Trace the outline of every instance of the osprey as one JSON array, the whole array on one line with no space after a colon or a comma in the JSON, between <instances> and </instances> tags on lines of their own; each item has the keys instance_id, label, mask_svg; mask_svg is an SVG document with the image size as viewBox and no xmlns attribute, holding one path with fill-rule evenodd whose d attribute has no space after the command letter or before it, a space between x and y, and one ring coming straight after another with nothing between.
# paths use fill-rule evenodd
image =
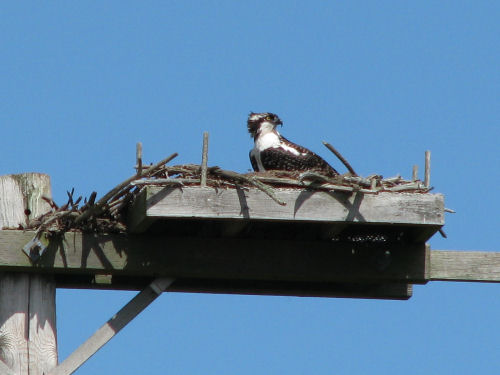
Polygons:
<instances>
[{"instance_id":1,"label":"osprey","mask_svg":"<svg viewBox=\"0 0 500 375\"><path fill-rule=\"evenodd\" d=\"M247 124L249 132L254 139L254 147L250 152L250 160L254 171L262 172L268 170L305 171L313 171L321 173L328 176L333 176L338 175L338 172L319 156L306 148L288 141L285 137L281 136L276 129L277 125L284 125L277 115L272 113L255 113L251 112L249 116Z\"/></svg>"}]
</instances>

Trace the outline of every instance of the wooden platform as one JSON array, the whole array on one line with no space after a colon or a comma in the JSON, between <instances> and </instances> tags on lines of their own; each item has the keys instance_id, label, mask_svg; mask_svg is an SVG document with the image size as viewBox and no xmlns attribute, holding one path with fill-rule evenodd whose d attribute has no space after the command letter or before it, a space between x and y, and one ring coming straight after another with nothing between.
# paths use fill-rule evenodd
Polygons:
<instances>
[{"instance_id":1,"label":"wooden platform","mask_svg":"<svg viewBox=\"0 0 500 375\"><path fill-rule=\"evenodd\" d=\"M276 196L287 205L279 205L263 192L256 189L221 189L193 187L166 187L148 186L138 195L129 213L129 228L131 232L140 233L150 229L159 232L175 227L176 234L179 230L189 231L188 227L194 225L191 235L198 233L204 229L194 223L193 219L200 222L211 222L210 232L226 236L272 236L276 238L293 238L305 233L306 238L332 239L347 230L353 236L367 228L371 228L373 233L398 233L410 242L424 242L444 225L444 199L441 194L401 193L387 193L371 194L315 191L294 189L276 189ZM176 228L171 219L184 223Z\"/></svg>"},{"instance_id":2,"label":"wooden platform","mask_svg":"<svg viewBox=\"0 0 500 375\"><path fill-rule=\"evenodd\" d=\"M142 289L155 277L176 278L169 290L175 291L366 298L407 299L411 296L412 284L425 284L430 278L430 251L424 242L444 224L443 195L394 193L367 194L355 193L331 193L292 189L281 189L276 193L287 205L279 205L260 190L221 189L193 187L167 188L149 186L140 193L129 209L129 234L99 234L72 232L51 239L49 247L35 266L20 249L33 238L34 233L15 230L0 231L0 271L16 271L54 274L58 287L120 289Z\"/></svg>"}]
</instances>

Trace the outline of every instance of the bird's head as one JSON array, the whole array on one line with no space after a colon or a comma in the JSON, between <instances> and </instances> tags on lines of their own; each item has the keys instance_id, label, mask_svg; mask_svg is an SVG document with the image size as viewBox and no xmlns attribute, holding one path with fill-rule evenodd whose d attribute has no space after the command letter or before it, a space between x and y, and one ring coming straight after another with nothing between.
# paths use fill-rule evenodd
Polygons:
<instances>
[{"instance_id":1,"label":"bird's head","mask_svg":"<svg viewBox=\"0 0 500 375\"><path fill-rule=\"evenodd\" d=\"M255 138L259 135L275 130L277 125L283 125L283 123L279 117L275 114L271 113L256 113L250 112L247 123L248 130L252 137Z\"/></svg>"}]
</instances>

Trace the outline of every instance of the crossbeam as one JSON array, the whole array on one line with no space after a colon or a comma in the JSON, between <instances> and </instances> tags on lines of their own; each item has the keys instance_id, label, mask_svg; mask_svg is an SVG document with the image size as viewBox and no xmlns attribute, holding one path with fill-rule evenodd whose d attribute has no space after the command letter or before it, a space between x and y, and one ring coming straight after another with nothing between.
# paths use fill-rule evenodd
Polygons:
<instances>
[{"instance_id":1,"label":"crossbeam","mask_svg":"<svg viewBox=\"0 0 500 375\"><path fill-rule=\"evenodd\" d=\"M430 256L430 279L436 281L464 281L487 282L500 282L500 252L468 251L454 251L432 250Z\"/></svg>"},{"instance_id":2,"label":"crossbeam","mask_svg":"<svg viewBox=\"0 0 500 375\"><path fill-rule=\"evenodd\" d=\"M157 278L150 285L138 294L100 328L86 341L67 358L47 375L70 375L75 371L131 321L169 287L173 280L168 278Z\"/></svg>"},{"instance_id":3,"label":"crossbeam","mask_svg":"<svg viewBox=\"0 0 500 375\"><path fill-rule=\"evenodd\" d=\"M398 298L395 290L400 290L399 298L406 299L410 296L407 284L428 282L426 263L428 251L424 244L390 244L373 248L360 244L341 244L330 241L296 241L259 238L208 238L176 237L148 234L138 235L65 233L62 237L52 239L45 253L36 264L32 265L21 249L33 237L33 232L9 231L0 231L0 271L48 273L55 274L57 286L88 288L98 287L97 282L112 283L108 289L115 289L112 284L121 280L142 280L156 276L177 278L172 288L180 291L234 293L255 294L330 296L377 298ZM395 284L384 292L383 285ZM64 286L64 278L73 280ZM89 276L94 277L92 285ZM139 285L145 285L144 280Z\"/></svg>"}]
</instances>

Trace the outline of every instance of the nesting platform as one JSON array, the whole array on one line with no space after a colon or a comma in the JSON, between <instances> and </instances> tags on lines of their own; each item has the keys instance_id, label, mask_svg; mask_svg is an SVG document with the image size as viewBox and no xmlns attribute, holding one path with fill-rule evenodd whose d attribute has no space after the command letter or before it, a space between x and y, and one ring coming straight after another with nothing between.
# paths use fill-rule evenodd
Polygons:
<instances>
[{"instance_id":1,"label":"nesting platform","mask_svg":"<svg viewBox=\"0 0 500 375\"><path fill-rule=\"evenodd\" d=\"M360 231L368 230L374 233L396 233L410 242L424 242L444 225L444 197L440 194L404 193L383 192L376 194L369 194L345 192L331 192L296 189L275 189L276 196L286 205L278 204L260 190L248 188L225 189L193 187L173 187L147 186L137 195L129 212L128 229L134 233L141 233L148 230L159 232L169 231L175 226L174 233L185 232L191 235L202 235L205 226L218 227L217 234L225 236L255 236L260 238L264 235L277 238L292 239L299 238L311 240L314 231L314 239L334 240L345 231L349 232L353 235ZM175 222L189 223L189 225L176 225Z\"/></svg>"},{"instance_id":2,"label":"nesting platform","mask_svg":"<svg viewBox=\"0 0 500 375\"><path fill-rule=\"evenodd\" d=\"M430 280L430 250L424 243L444 225L444 198L441 194L380 192L376 194L357 192L330 192L305 189L274 189L275 196L286 204L280 205L261 190L253 188L223 188L192 186L144 186L127 208L127 233L89 233L70 231L51 238L47 249L39 261L33 264L20 249L33 238L34 231L0 230L0 270L46 273L53 273L58 287L118 289L142 289L155 277L175 277L171 291L396 299L408 299L412 293L412 284L423 284Z\"/></svg>"},{"instance_id":3,"label":"nesting platform","mask_svg":"<svg viewBox=\"0 0 500 375\"><path fill-rule=\"evenodd\" d=\"M358 192L329 192L304 189L274 189L276 197L287 204L281 206L260 190L251 188L219 189L211 187L176 187L146 186L136 197L128 212L128 230L137 235L164 236L173 260L181 256L193 268L175 276L205 278L208 291L317 296L342 296L405 299L411 297L411 283L424 283L428 282L429 250L424 243L444 225L444 197L439 194L381 192L377 194L366 194Z\"/></svg>"}]
</instances>

